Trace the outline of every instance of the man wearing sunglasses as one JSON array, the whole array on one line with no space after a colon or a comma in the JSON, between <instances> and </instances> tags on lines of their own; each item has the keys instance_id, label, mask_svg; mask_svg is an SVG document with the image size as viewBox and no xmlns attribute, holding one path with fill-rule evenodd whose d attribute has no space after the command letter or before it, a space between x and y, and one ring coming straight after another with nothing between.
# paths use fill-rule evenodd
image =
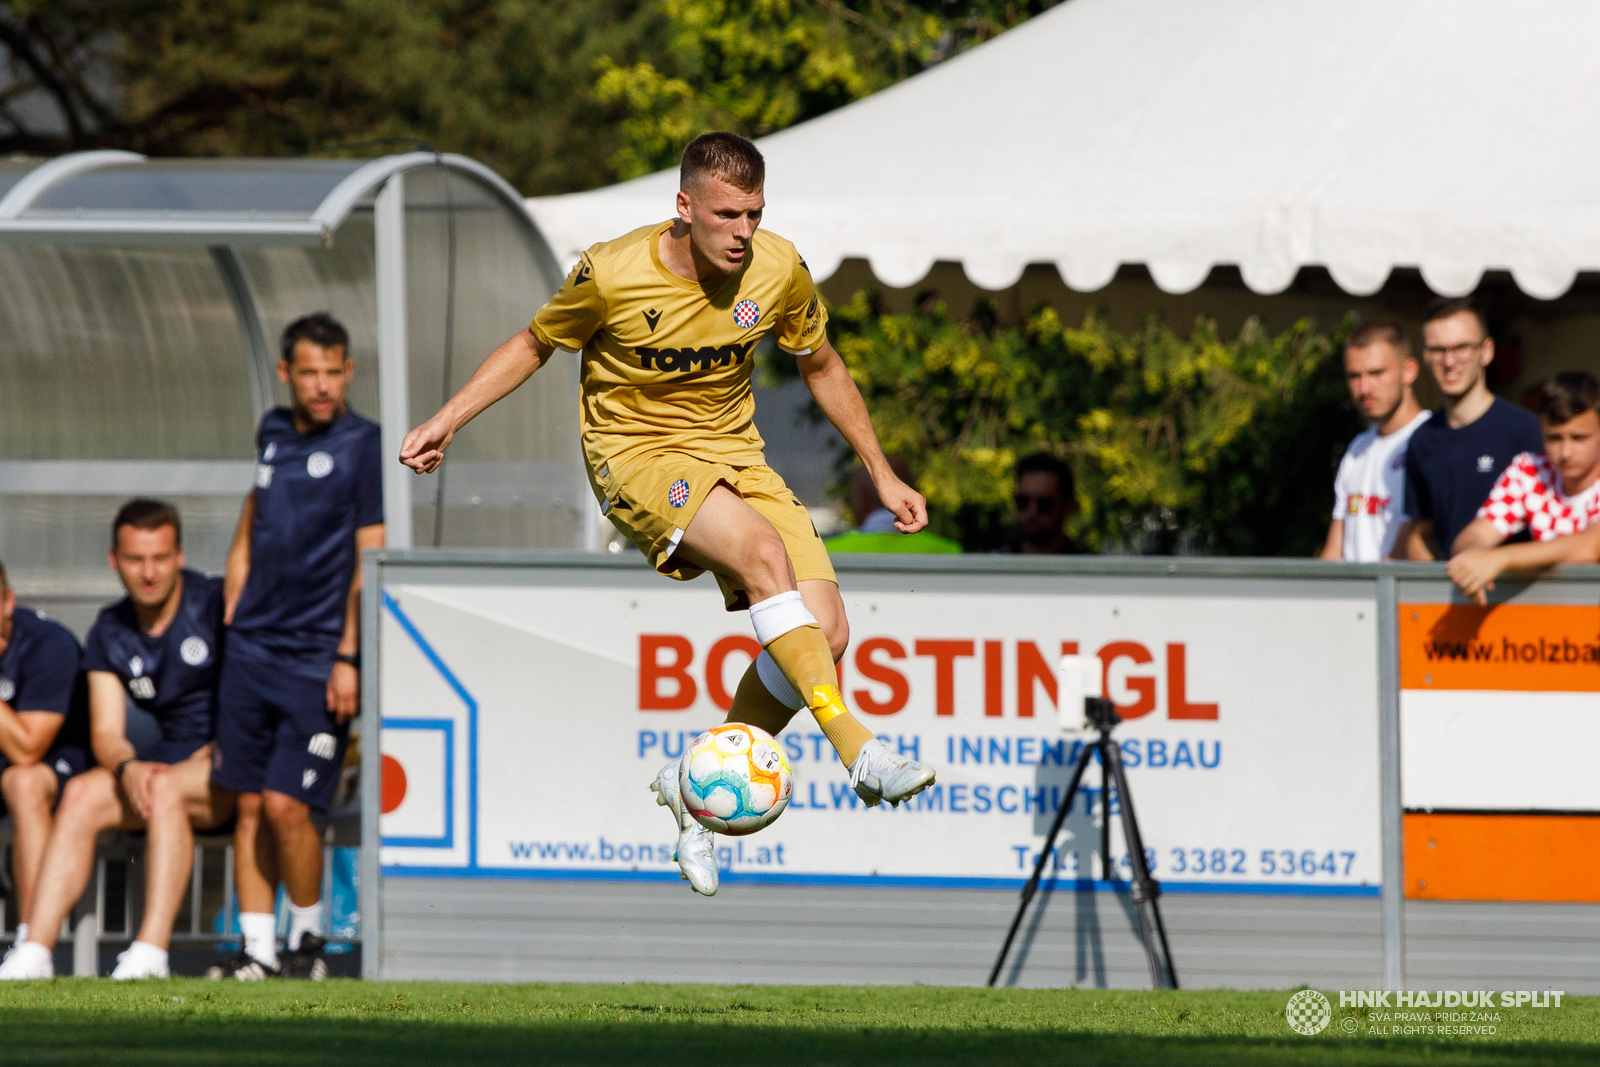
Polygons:
<instances>
[{"instance_id":1,"label":"man wearing sunglasses","mask_svg":"<svg viewBox=\"0 0 1600 1067\"><path fill-rule=\"evenodd\" d=\"M1474 520L1502 472L1520 452L1543 455L1544 447L1539 421L1532 413L1495 396L1489 389L1486 373L1495 353L1484 314L1472 297L1438 298L1425 307L1422 315L1423 355L1445 399L1442 407L1413 433L1406 455L1406 524L1395 540L1394 557L1421 560L1446 558L1457 536Z\"/></svg>"},{"instance_id":2,"label":"man wearing sunglasses","mask_svg":"<svg viewBox=\"0 0 1600 1067\"><path fill-rule=\"evenodd\" d=\"M1023 457L1016 465L1016 492L1014 498L1020 537L1010 550L1019 554L1075 554L1081 552L1064 531L1066 522L1077 510L1073 479L1069 466L1051 453L1038 452Z\"/></svg>"}]
</instances>

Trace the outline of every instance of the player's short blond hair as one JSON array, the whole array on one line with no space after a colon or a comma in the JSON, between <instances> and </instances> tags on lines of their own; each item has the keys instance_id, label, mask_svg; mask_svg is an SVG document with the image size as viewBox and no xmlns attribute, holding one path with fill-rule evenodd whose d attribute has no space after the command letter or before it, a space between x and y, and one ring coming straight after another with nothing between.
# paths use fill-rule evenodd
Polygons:
<instances>
[{"instance_id":1,"label":"player's short blond hair","mask_svg":"<svg viewBox=\"0 0 1600 1067\"><path fill-rule=\"evenodd\" d=\"M697 136L685 149L680 162L680 189L687 189L707 176L717 177L747 193L752 193L762 188L765 174L764 158L752 142L735 134L719 131Z\"/></svg>"},{"instance_id":2,"label":"player's short blond hair","mask_svg":"<svg viewBox=\"0 0 1600 1067\"><path fill-rule=\"evenodd\" d=\"M1345 342L1346 352L1369 347L1376 344L1385 344L1397 350L1403 359L1411 355L1410 344L1403 327L1397 320L1390 318L1382 318L1362 323L1348 337Z\"/></svg>"}]
</instances>

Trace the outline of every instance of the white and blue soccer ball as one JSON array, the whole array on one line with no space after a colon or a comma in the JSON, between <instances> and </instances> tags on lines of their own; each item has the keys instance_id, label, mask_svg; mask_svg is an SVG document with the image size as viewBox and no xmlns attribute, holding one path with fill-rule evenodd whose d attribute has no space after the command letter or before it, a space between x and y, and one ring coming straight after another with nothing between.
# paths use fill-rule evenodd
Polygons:
<instances>
[{"instance_id":1,"label":"white and blue soccer ball","mask_svg":"<svg viewBox=\"0 0 1600 1067\"><path fill-rule=\"evenodd\" d=\"M680 765L680 789L685 808L701 825L717 833L738 836L754 833L773 823L786 808L792 792L792 771L776 740L761 728L741 723L725 723L695 737Z\"/></svg>"}]
</instances>

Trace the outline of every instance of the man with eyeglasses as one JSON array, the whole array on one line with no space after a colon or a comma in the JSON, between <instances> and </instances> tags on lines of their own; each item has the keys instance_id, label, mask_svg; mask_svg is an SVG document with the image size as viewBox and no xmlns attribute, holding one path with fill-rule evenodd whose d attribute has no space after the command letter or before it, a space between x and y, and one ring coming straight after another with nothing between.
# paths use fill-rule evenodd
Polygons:
<instances>
[{"instance_id":1,"label":"man with eyeglasses","mask_svg":"<svg viewBox=\"0 0 1600 1067\"><path fill-rule=\"evenodd\" d=\"M1073 479L1070 468L1059 458L1047 452L1036 452L1017 461L1015 502L1020 537L1015 546L1001 550L1024 554L1075 554L1081 551L1069 538L1064 528L1067 521L1077 510Z\"/></svg>"},{"instance_id":2,"label":"man with eyeglasses","mask_svg":"<svg viewBox=\"0 0 1600 1067\"><path fill-rule=\"evenodd\" d=\"M1393 556L1421 561L1447 557L1458 535L1472 522L1501 474L1519 453L1543 454L1544 445L1539 423L1535 415L1492 394L1485 374L1495 355L1483 312L1471 297L1434 299L1422 313L1423 355L1445 399L1440 409L1413 433L1406 455L1406 524L1397 539Z\"/></svg>"}]
</instances>

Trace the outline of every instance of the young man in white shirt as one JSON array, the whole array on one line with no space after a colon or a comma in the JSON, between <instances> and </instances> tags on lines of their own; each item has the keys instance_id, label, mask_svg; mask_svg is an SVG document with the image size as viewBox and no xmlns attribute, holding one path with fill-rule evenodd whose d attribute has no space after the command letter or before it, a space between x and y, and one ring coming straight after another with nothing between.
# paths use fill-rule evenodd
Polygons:
<instances>
[{"instance_id":1,"label":"young man in white shirt","mask_svg":"<svg viewBox=\"0 0 1600 1067\"><path fill-rule=\"evenodd\" d=\"M1335 483L1336 504L1321 559L1376 563L1389 556L1402 520L1407 445L1414 430L1431 415L1420 408L1412 388L1420 370L1399 323L1385 319L1362 324L1347 339L1344 356L1347 381L1353 401L1372 425L1351 441L1339 467Z\"/></svg>"},{"instance_id":2,"label":"young man in white shirt","mask_svg":"<svg viewBox=\"0 0 1600 1067\"><path fill-rule=\"evenodd\" d=\"M1464 594L1482 606L1497 577L1506 570L1529 570L1564 562L1594 562L1600 558L1600 381L1585 371L1566 371L1550 379L1541 389L1539 414L1546 453L1520 452L1501 475L1474 519L1455 539L1448 574ZM1532 541L1505 545L1506 539L1527 528Z\"/></svg>"}]
</instances>

